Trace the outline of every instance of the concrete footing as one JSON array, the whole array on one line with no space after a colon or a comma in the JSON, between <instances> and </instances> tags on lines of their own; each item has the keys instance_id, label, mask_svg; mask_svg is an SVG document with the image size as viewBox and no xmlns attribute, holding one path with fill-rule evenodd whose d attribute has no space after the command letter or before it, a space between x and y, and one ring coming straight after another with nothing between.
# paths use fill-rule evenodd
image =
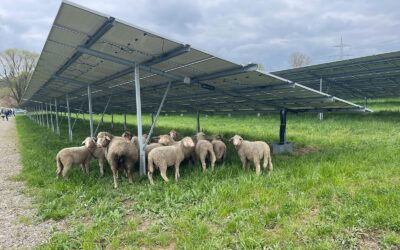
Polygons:
<instances>
[{"instance_id":1,"label":"concrete footing","mask_svg":"<svg viewBox=\"0 0 400 250\"><path fill-rule=\"evenodd\" d=\"M282 144L276 143L272 144L272 153L275 154L280 154L293 152L293 143L288 142L284 144Z\"/></svg>"}]
</instances>

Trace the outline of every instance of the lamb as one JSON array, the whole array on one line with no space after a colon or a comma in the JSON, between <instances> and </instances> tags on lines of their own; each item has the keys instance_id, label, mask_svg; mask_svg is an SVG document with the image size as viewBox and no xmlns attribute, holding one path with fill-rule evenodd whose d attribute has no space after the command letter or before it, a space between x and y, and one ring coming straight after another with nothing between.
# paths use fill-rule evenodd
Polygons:
<instances>
[{"instance_id":1,"label":"lamb","mask_svg":"<svg viewBox=\"0 0 400 250\"><path fill-rule=\"evenodd\" d=\"M134 165L138 159L138 151L136 145L133 143L128 142L125 138L121 137L115 136L107 132L99 132L97 136L97 143L99 146L107 149L106 157L110 165L110 167L113 173L114 188L118 188L118 182L117 184L118 175L118 166L122 165L127 173L129 181L129 183L132 183L132 171Z\"/></svg>"},{"instance_id":2,"label":"lamb","mask_svg":"<svg viewBox=\"0 0 400 250\"><path fill-rule=\"evenodd\" d=\"M193 148L195 145L193 141L190 137L185 137L179 142L173 145L169 146L159 147L154 149L149 153L148 158L148 178L151 184L154 185L153 177L154 167L158 167L160 169L161 175L165 182L169 181L166 175L167 167L174 165L175 167L175 180L178 181L179 176L180 178L179 169L180 163L184 160L185 156L184 155L185 148Z\"/></svg>"},{"instance_id":3,"label":"lamb","mask_svg":"<svg viewBox=\"0 0 400 250\"><path fill-rule=\"evenodd\" d=\"M259 175L261 174L260 165L260 161L263 157L264 161L263 167L266 169L268 165L269 172L273 170L273 167L271 159L270 148L266 142L260 141L255 141L253 142L245 140L239 135L235 135L230 139L235 147L242 162L243 169L248 169L248 161L253 161L255 165L256 169L256 174Z\"/></svg>"},{"instance_id":4,"label":"lamb","mask_svg":"<svg viewBox=\"0 0 400 250\"><path fill-rule=\"evenodd\" d=\"M206 168L206 163L205 161L208 155L211 162L211 167L213 171L214 169L216 158L215 153L213 149L213 145L207 140L206 140L204 132L200 132L196 134L196 137L197 141L195 149L196 159L198 159L201 161L203 172L205 172Z\"/></svg>"},{"instance_id":5,"label":"lamb","mask_svg":"<svg viewBox=\"0 0 400 250\"><path fill-rule=\"evenodd\" d=\"M216 162L222 163L224 160L226 156L226 146L224 142L223 142L221 137L219 136L214 136L211 142L213 146L213 148L216 158Z\"/></svg>"},{"instance_id":6,"label":"lamb","mask_svg":"<svg viewBox=\"0 0 400 250\"><path fill-rule=\"evenodd\" d=\"M56 173L58 178L62 175L65 179L67 176L67 174L72 165L77 164L81 164L88 174L91 159L95 156L93 152L96 150L96 143L94 139L90 137L88 137L81 143L85 146L77 147L71 147L60 150L56 156L57 169Z\"/></svg>"}]
</instances>

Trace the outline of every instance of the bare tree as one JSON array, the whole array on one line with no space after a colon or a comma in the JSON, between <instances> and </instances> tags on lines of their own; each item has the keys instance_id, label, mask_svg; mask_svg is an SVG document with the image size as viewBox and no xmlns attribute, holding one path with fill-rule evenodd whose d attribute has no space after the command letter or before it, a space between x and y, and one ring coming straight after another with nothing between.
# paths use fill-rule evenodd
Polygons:
<instances>
[{"instance_id":1,"label":"bare tree","mask_svg":"<svg viewBox=\"0 0 400 250\"><path fill-rule=\"evenodd\" d=\"M310 64L311 62L311 58L306 55L300 52L293 52L289 57L289 63L292 68L296 68L306 66Z\"/></svg>"},{"instance_id":2,"label":"bare tree","mask_svg":"<svg viewBox=\"0 0 400 250\"><path fill-rule=\"evenodd\" d=\"M25 91L28 84L31 78L38 58L37 54L25 50L13 49L8 49L0 53L0 82L9 88L12 97L16 100L17 104L20 104Z\"/></svg>"}]
</instances>

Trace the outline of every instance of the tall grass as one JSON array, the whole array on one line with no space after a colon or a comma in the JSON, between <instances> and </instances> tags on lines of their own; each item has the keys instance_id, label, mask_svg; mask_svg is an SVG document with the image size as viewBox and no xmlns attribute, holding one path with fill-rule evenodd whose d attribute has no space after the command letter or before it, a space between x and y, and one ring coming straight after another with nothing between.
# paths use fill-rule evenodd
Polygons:
<instances>
[{"instance_id":1,"label":"tall grass","mask_svg":"<svg viewBox=\"0 0 400 250\"><path fill-rule=\"evenodd\" d=\"M24 168L20 178L28 184L29 192L36 197L39 214L43 219L67 219L70 225L66 231L55 233L49 243L41 248L79 248L90 249L106 247L111 249L148 247L200 249L229 248L298 248L302 249L365 248L372 244L385 248L400 248L400 197L399 140L398 125L400 121L400 113L390 111L367 114L326 114L324 121L320 122L315 114L289 114L287 128L288 140L295 143L296 151L293 155L273 155L274 171L272 175L263 174L257 178L254 170L244 171L232 146L228 146L228 159L213 172L209 169L202 175L200 165L194 167L182 166L180 182L165 183L156 175L155 186L150 186L147 179L136 176L132 185L123 176L118 190L112 188L111 172L107 167L105 177L100 178L97 163L93 160L89 176L84 175L79 168L72 169L69 180L55 180L55 155L62 147L77 145L89 134L87 121L79 120L74 131L74 141L68 144L65 119L61 128L62 136L58 137L45 128L39 126L25 117L18 117L17 122ZM260 116L201 116L201 126L205 132L211 134L221 133L227 138L237 133L248 139L264 140L270 143L278 141L279 117L275 114ZM160 117L156 131L158 135L174 129L183 134L194 135L195 116L169 116ZM108 114L101 129L121 135L123 128L123 116L114 116L115 126L111 129L110 122L111 118ZM134 132L135 116L128 116L128 128ZM149 131L150 117L144 117L144 131ZM173 168L167 175L172 176Z\"/></svg>"}]
</instances>

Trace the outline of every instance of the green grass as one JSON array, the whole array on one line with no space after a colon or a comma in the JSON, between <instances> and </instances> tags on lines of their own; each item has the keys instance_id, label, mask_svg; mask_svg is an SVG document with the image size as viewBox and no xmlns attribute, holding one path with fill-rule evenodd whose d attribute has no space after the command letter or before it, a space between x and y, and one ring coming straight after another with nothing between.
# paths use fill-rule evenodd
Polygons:
<instances>
[{"instance_id":1,"label":"green grass","mask_svg":"<svg viewBox=\"0 0 400 250\"><path fill-rule=\"evenodd\" d=\"M150 186L146 178L135 177L134 184L130 185L125 177L120 178L118 191L113 189L111 172L107 166L105 177L100 178L97 163L93 160L89 177L77 167L71 170L69 181L55 179L55 154L63 147L79 144L88 133L88 124L80 119L76 125L73 144L66 141L66 120L62 121L61 138L37 125L25 117L17 117L17 123L24 169L19 178L27 182L30 193L36 197L39 214L43 219L68 219L69 226L67 230L54 234L50 242L40 248L47 249L64 249L75 248L92 249L105 247L111 249L148 247L153 248L215 249L258 249L262 248L339 249L366 248L373 243L382 248L400 248L400 197L399 140L398 125L400 121L400 113L392 111L383 111L370 114L325 114L325 120L321 123L315 114L289 114L287 126L288 141L294 142L297 150L309 152L273 156L274 171L272 175L263 174L257 178L254 169L244 172L234 149L229 144L227 161L213 172L209 169L202 175L199 165L193 167L181 166L181 180L177 183L172 181L166 185L157 173L154 186ZM237 133L248 139L260 139L271 143L278 140L279 118L277 114L258 116L201 116L201 127L209 134L221 133L227 138ZM167 133L172 127L183 134L193 135L195 126L195 116L160 116L156 134ZM100 130L109 130L116 134L122 134L122 116L115 116L118 122L112 131L108 122ZM129 130L134 131L135 116L128 116ZM144 117L145 132L149 130L150 118ZM384 110L397 109L389 103ZM172 177L173 169L167 174ZM110 115L104 121L110 121Z\"/></svg>"}]
</instances>

